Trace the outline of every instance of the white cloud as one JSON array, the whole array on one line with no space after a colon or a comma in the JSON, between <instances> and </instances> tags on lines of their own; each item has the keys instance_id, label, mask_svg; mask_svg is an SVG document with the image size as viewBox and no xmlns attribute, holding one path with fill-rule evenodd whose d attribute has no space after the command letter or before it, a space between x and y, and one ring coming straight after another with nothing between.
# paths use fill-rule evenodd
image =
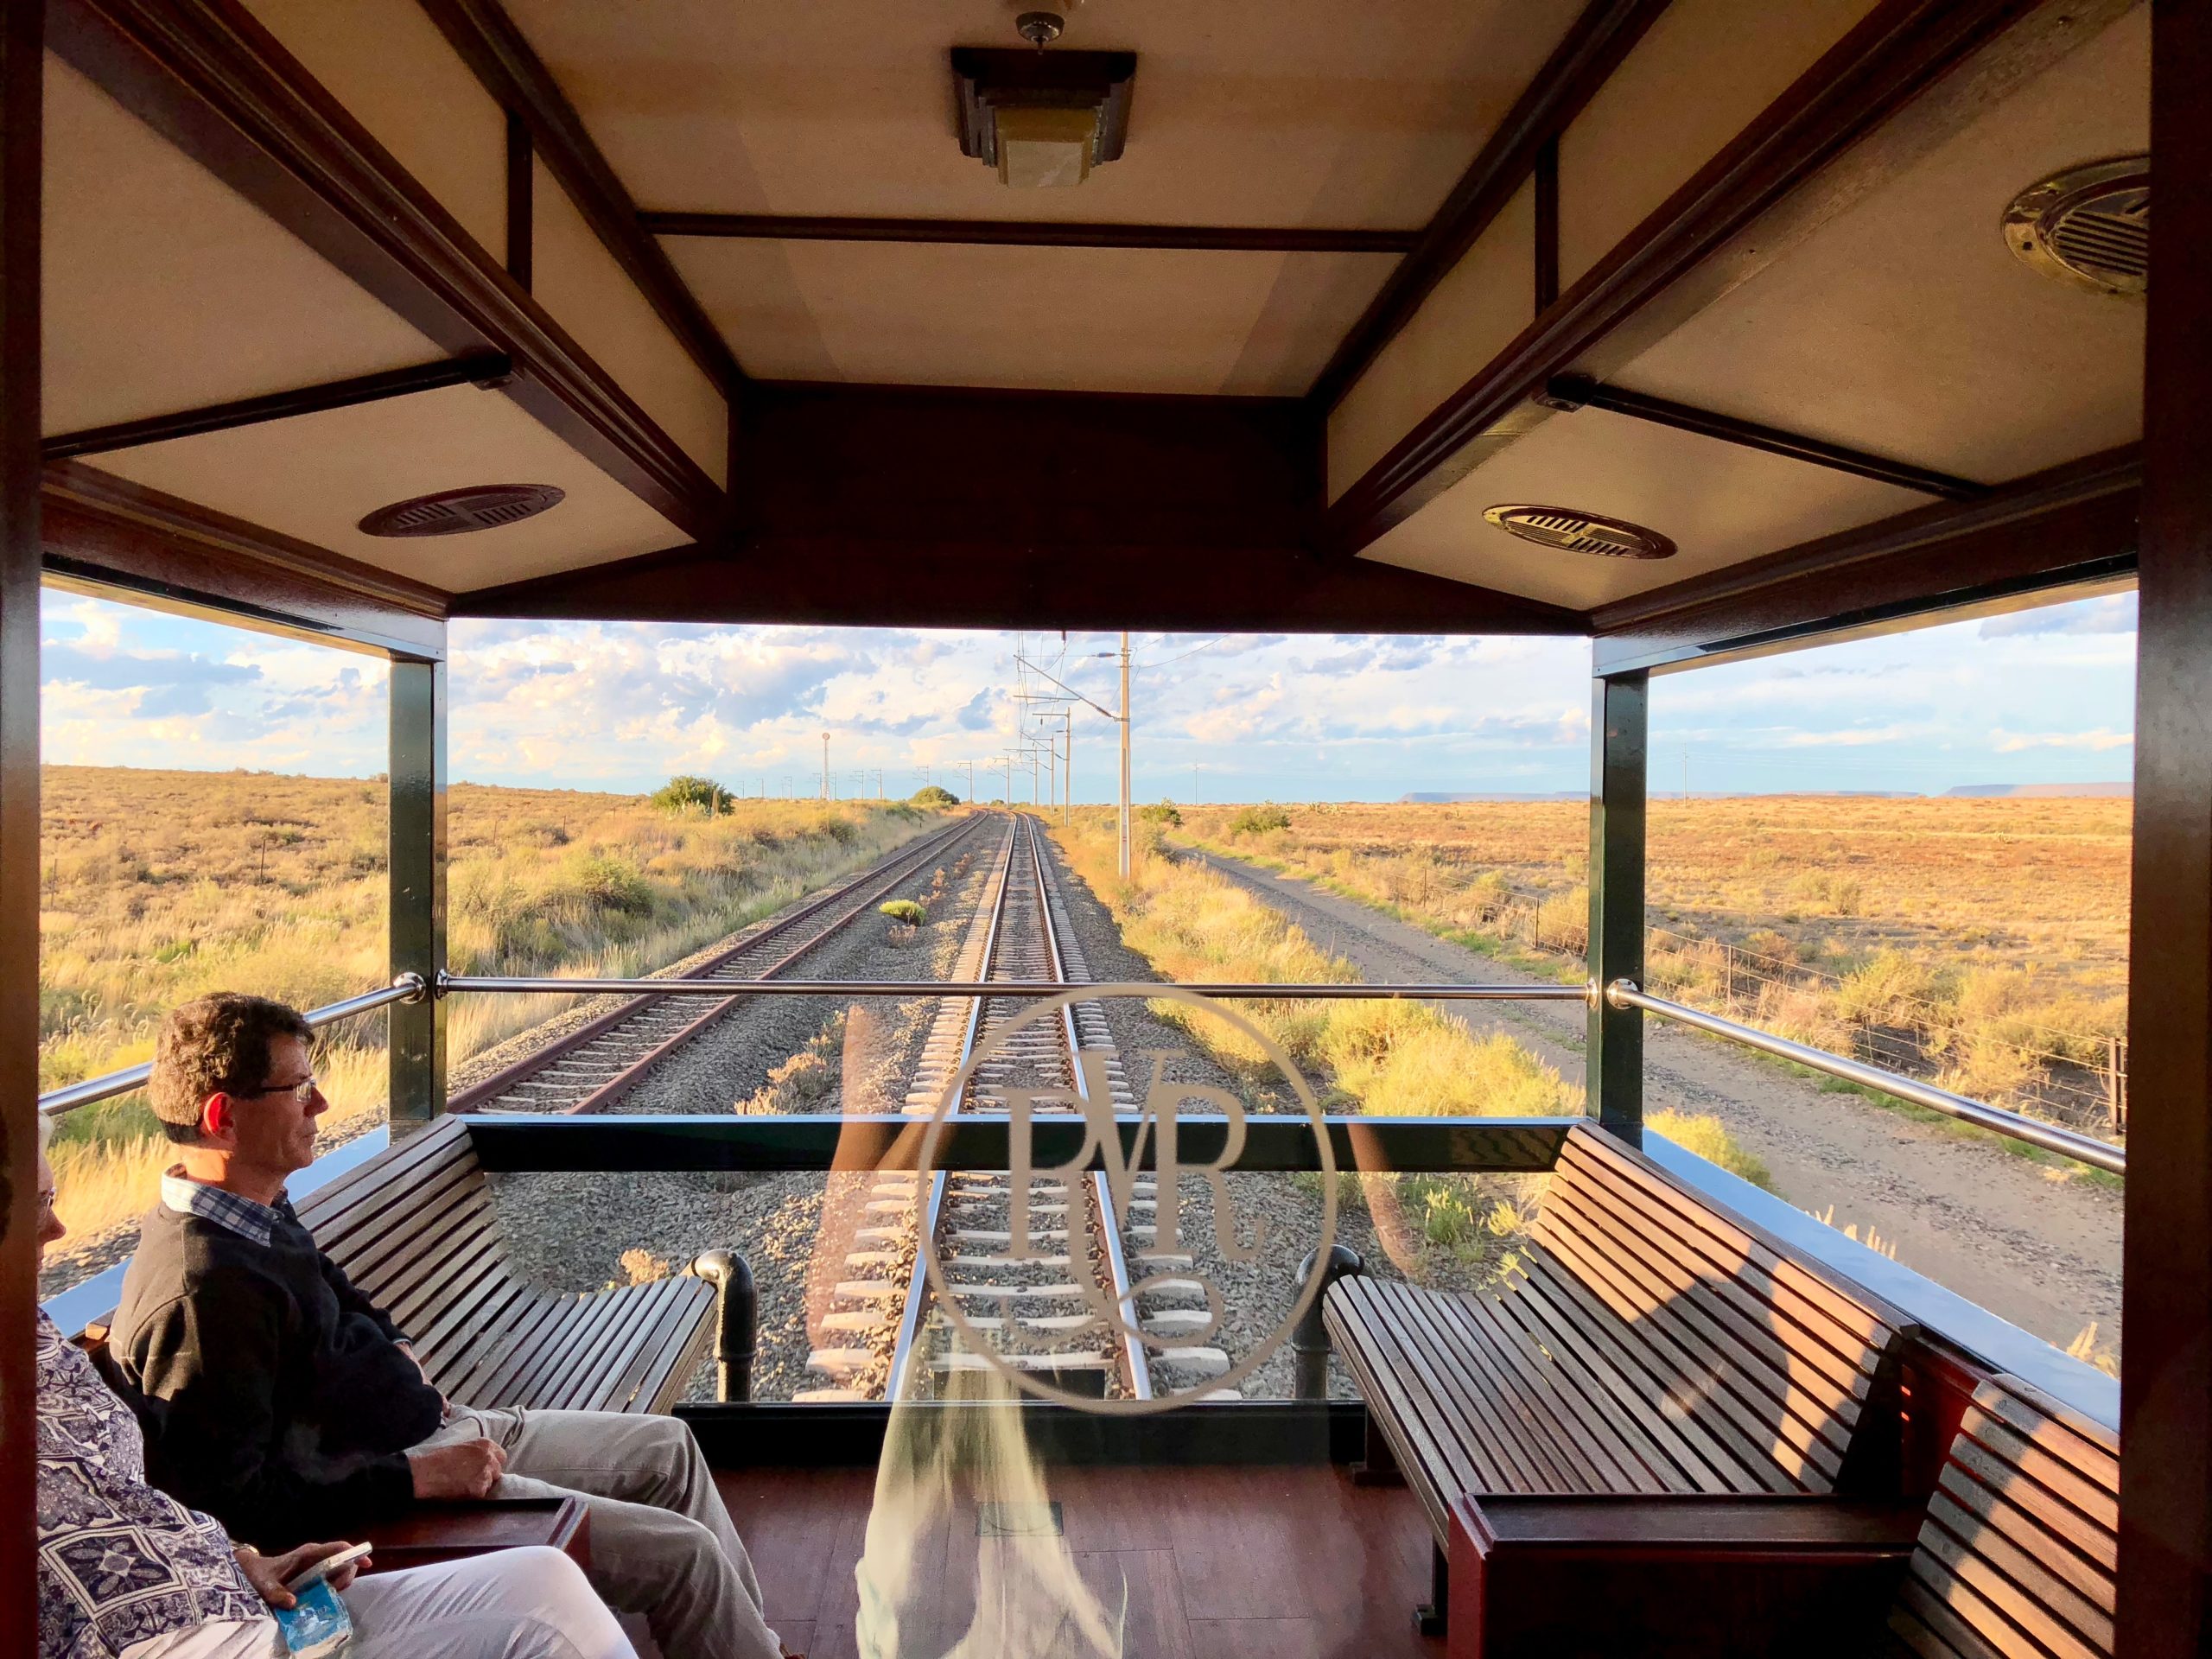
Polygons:
<instances>
[{"instance_id":1,"label":"white cloud","mask_svg":"<svg viewBox=\"0 0 2212 1659\"><path fill-rule=\"evenodd\" d=\"M1997 753L2008 753L2039 749L2080 749L2100 752L2131 748L2133 743L2133 732L2117 732L2101 728L2088 732L2021 734L1999 729L1992 734Z\"/></svg>"}]
</instances>

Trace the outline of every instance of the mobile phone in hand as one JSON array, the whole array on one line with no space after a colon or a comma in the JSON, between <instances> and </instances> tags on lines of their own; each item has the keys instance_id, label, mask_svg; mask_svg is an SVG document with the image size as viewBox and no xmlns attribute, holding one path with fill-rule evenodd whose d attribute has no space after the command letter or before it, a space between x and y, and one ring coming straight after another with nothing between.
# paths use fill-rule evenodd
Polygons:
<instances>
[{"instance_id":1,"label":"mobile phone in hand","mask_svg":"<svg viewBox=\"0 0 2212 1659\"><path fill-rule=\"evenodd\" d=\"M348 1547L309 1566L285 1581L284 1588L296 1596L308 1587L327 1579L343 1567L368 1556L372 1552L372 1546L365 1541Z\"/></svg>"}]
</instances>

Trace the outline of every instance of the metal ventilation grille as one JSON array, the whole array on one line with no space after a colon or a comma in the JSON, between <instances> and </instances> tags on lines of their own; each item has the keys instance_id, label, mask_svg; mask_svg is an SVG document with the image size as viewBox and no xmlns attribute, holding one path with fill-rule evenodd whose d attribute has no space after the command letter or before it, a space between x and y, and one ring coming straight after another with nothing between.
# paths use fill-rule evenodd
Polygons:
<instances>
[{"instance_id":1,"label":"metal ventilation grille","mask_svg":"<svg viewBox=\"0 0 2212 1659\"><path fill-rule=\"evenodd\" d=\"M2023 191L2006 209L2003 227L2010 247L2030 266L2075 287L2107 295L2139 297L2147 291L2150 214L2148 157L2138 155L2084 164L2052 175Z\"/></svg>"},{"instance_id":2,"label":"metal ventilation grille","mask_svg":"<svg viewBox=\"0 0 2212 1659\"><path fill-rule=\"evenodd\" d=\"M374 511L359 521L359 529L367 535L391 537L419 537L461 534L498 528L532 518L561 503L565 493L557 486L543 485L490 485L444 491L396 503Z\"/></svg>"},{"instance_id":3,"label":"metal ventilation grille","mask_svg":"<svg viewBox=\"0 0 2212 1659\"><path fill-rule=\"evenodd\" d=\"M1670 539L1653 531L1627 522L1554 506L1527 505L1498 505L1485 511L1488 521L1517 537L1550 549L1605 557L1655 560L1674 556L1677 548Z\"/></svg>"}]
</instances>

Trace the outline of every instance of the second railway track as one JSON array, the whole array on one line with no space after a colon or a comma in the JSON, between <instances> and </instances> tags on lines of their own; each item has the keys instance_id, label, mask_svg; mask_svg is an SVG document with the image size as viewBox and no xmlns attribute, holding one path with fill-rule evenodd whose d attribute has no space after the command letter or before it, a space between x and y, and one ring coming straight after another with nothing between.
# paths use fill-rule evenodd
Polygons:
<instances>
[{"instance_id":1,"label":"second railway track","mask_svg":"<svg viewBox=\"0 0 2212 1659\"><path fill-rule=\"evenodd\" d=\"M454 1096L452 1110L580 1114L607 1110L640 1083L652 1068L733 1013L744 1000L741 994L701 1007L697 997L632 999ZM774 978L843 931L901 883L981 830L986 819L974 816L899 849L836 888L734 939L729 946L682 976L691 979L741 980Z\"/></svg>"}]
</instances>

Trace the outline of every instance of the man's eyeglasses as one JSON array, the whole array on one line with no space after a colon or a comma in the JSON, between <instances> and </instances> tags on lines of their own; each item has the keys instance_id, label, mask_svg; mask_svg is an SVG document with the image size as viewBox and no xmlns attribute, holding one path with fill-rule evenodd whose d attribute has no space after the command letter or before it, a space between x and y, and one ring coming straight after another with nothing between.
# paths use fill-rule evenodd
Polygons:
<instances>
[{"instance_id":1,"label":"man's eyeglasses","mask_svg":"<svg viewBox=\"0 0 2212 1659\"><path fill-rule=\"evenodd\" d=\"M311 1074L296 1083L269 1085L258 1092L258 1097L264 1098L278 1095L289 1094L296 1103L302 1105L308 1103L318 1091L318 1079Z\"/></svg>"}]
</instances>

